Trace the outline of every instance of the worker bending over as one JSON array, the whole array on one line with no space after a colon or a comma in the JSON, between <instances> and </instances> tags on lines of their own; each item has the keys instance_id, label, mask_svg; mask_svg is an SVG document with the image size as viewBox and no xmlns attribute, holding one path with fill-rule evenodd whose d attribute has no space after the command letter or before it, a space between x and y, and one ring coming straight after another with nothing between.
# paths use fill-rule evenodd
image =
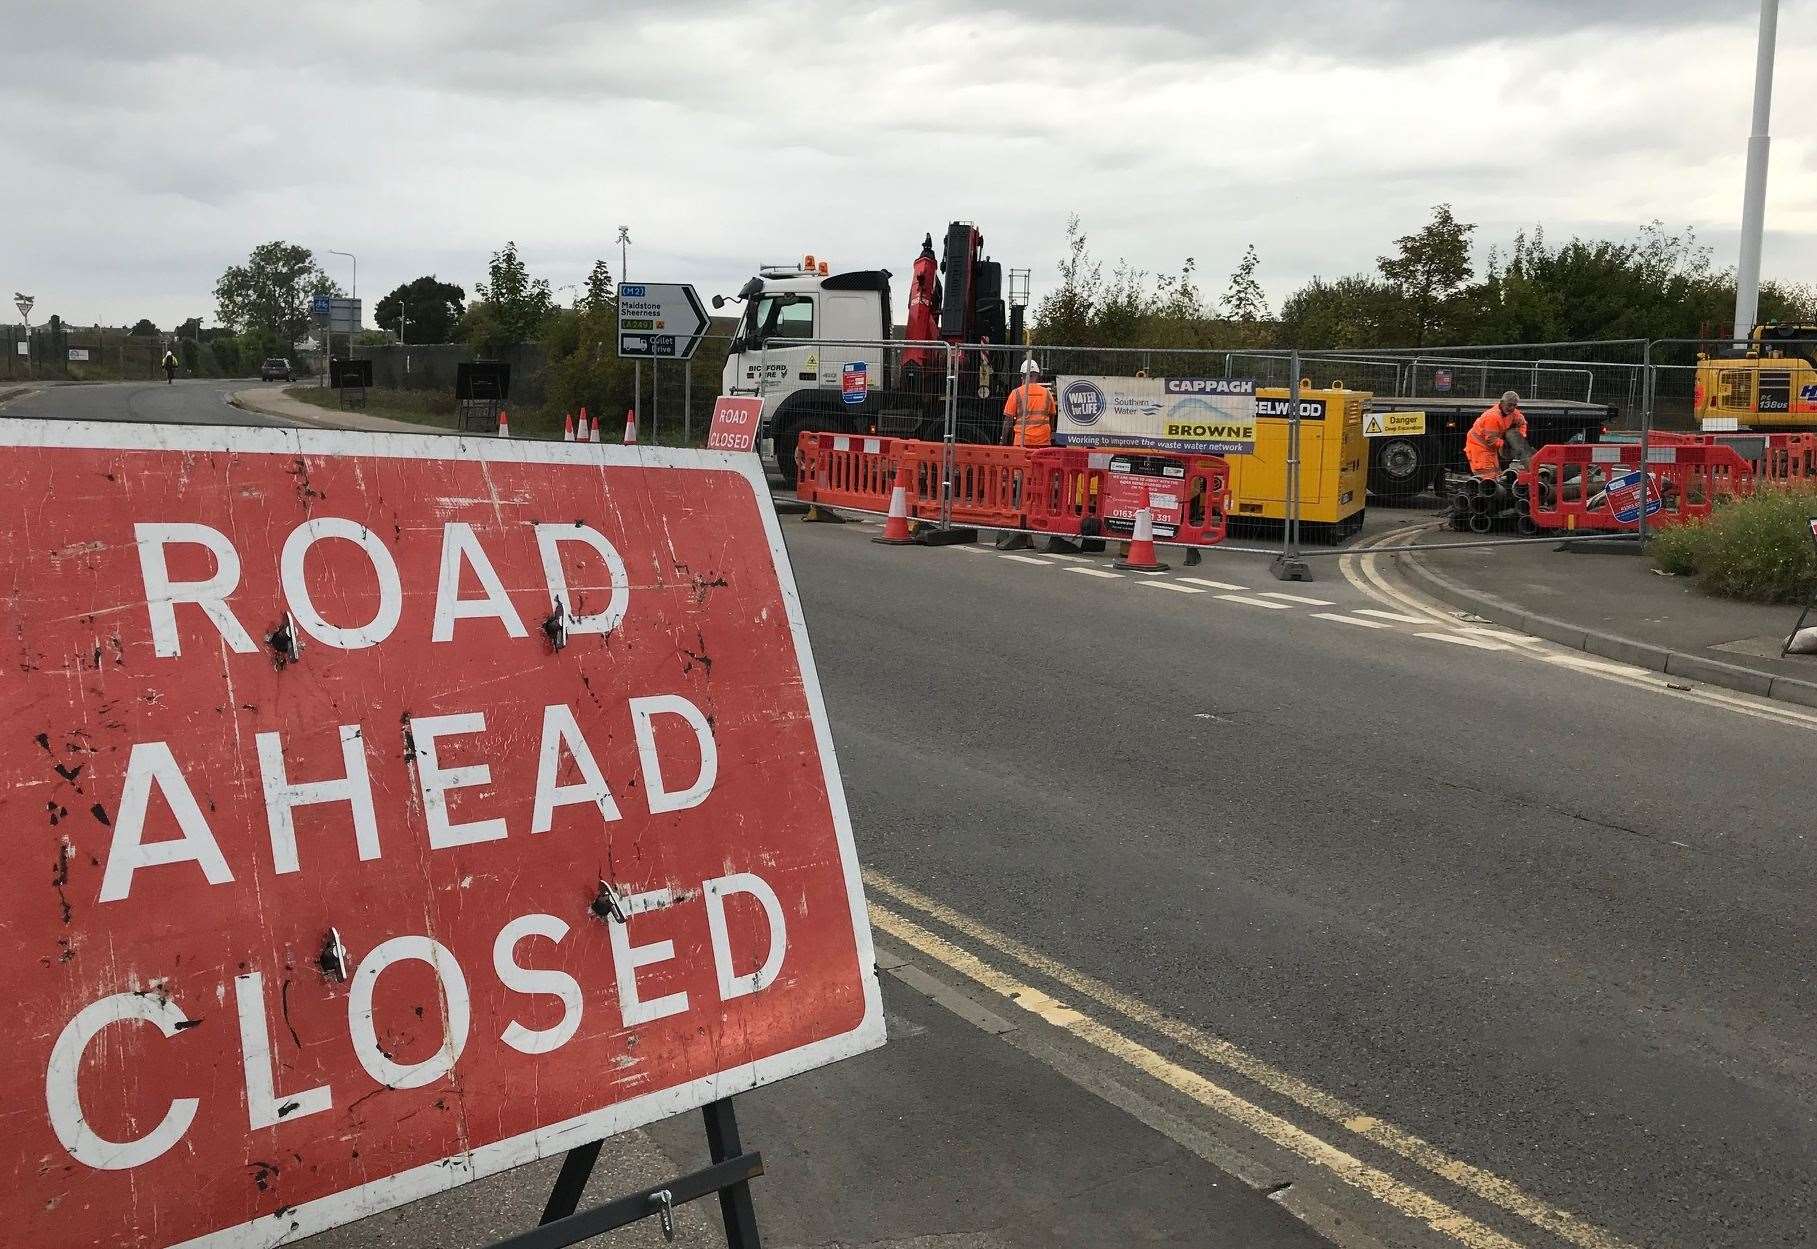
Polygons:
<instances>
[{"instance_id":1,"label":"worker bending over","mask_svg":"<svg viewBox=\"0 0 1817 1249\"><path fill-rule=\"evenodd\" d=\"M1508 391L1473 423L1466 437L1465 450L1471 474L1478 478L1494 478L1514 459L1526 460L1532 456L1526 418L1519 408L1520 397L1515 391Z\"/></svg>"}]
</instances>

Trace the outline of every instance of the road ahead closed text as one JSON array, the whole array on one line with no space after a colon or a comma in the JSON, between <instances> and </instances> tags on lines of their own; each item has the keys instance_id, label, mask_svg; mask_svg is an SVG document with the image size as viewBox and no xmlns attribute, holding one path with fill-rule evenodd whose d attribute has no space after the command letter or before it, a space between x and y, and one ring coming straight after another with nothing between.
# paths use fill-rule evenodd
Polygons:
<instances>
[{"instance_id":1,"label":"road ahead closed text","mask_svg":"<svg viewBox=\"0 0 1817 1249\"><path fill-rule=\"evenodd\" d=\"M23 1011L0 1065L8 1129L0 1160L8 1241L34 1245L273 1244L879 1044L883 1036L851 840L803 629L766 503L727 458L575 447L267 431L161 430L157 447L118 448L105 427L17 424L6 434L13 486L0 502L0 563L13 606L3 687L11 730L0 750L0 810L14 835L0 933Z\"/></svg>"}]
</instances>

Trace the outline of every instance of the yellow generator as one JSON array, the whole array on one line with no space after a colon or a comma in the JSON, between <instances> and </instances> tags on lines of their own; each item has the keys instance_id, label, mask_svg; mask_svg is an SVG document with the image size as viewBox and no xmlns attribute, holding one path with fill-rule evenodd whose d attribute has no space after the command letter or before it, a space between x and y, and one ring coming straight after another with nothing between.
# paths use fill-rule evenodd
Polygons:
<instances>
[{"instance_id":1,"label":"yellow generator","mask_svg":"<svg viewBox=\"0 0 1817 1249\"><path fill-rule=\"evenodd\" d=\"M1300 519L1311 535L1340 539L1360 530L1364 516L1368 448L1363 429L1363 409L1371 393L1346 389L1340 381L1328 389L1313 389L1302 383L1300 439ZM1286 514L1290 423L1289 390L1283 386L1256 389L1256 440L1254 453L1230 455L1231 521L1283 521Z\"/></svg>"},{"instance_id":2,"label":"yellow generator","mask_svg":"<svg viewBox=\"0 0 1817 1249\"><path fill-rule=\"evenodd\" d=\"M1817 430L1817 343L1817 326L1783 325L1755 326L1746 351L1732 356L1699 354L1694 387L1694 410L1701 429L1707 432L1724 432L1743 428L1763 432L1803 432Z\"/></svg>"}]
</instances>

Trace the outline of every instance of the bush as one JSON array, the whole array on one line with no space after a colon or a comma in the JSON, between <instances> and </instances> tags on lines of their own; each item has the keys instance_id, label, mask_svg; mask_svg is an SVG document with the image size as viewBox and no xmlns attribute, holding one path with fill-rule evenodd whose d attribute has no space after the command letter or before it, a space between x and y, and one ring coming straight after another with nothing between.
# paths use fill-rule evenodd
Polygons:
<instances>
[{"instance_id":1,"label":"bush","mask_svg":"<svg viewBox=\"0 0 1817 1249\"><path fill-rule=\"evenodd\" d=\"M1681 575L1697 575L1701 589L1713 595L1763 602L1806 602L1817 588L1817 544L1812 543L1810 519L1817 516L1817 490L1764 489L1754 495L1721 506L1703 521L1661 529L1650 545L1650 553L1659 569Z\"/></svg>"}]
</instances>

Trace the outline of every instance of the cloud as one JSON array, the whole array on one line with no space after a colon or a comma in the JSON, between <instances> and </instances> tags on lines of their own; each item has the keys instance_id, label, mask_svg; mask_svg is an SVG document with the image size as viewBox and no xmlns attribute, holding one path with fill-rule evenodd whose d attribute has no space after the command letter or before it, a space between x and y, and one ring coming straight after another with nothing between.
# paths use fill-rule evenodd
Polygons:
<instances>
[{"instance_id":1,"label":"cloud","mask_svg":"<svg viewBox=\"0 0 1817 1249\"><path fill-rule=\"evenodd\" d=\"M7 171L0 277L72 320L172 322L211 309L214 278L258 243L278 237L310 245L345 285L351 269L328 248L358 253L360 293L368 300L426 271L471 287L490 251L515 238L533 271L557 284L579 281L598 255L617 269L616 226L632 226L631 274L730 292L756 265L813 251L839 266L907 269L924 234L956 218L978 221L996 257L1034 272L1037 295L1053 278L1068 212L1081 213L1099 254L1164 271L1193 255L1212 294L1252 240L1274 302L1308 276L1362 270L1441 200L1478 225L1482 247L1542 222L1551 236L1630 234L1652 217L1694 226L1720 247L1737 216L1755 32L1750 18L1679 3L1281 0L1271 4L962 4L954 0L647 3L376 3L354 6L25 3L0 13L10 38L0 50L0 169ZM1817 112L1817 88L1786 72L1779 84L1767 265L1782 277L1808 278L1817 266L1817 158L1802 120ZM1797 65L1815 50L1803 27L1783 23L1780 65Z\"/></svg>"}]
</instances>

